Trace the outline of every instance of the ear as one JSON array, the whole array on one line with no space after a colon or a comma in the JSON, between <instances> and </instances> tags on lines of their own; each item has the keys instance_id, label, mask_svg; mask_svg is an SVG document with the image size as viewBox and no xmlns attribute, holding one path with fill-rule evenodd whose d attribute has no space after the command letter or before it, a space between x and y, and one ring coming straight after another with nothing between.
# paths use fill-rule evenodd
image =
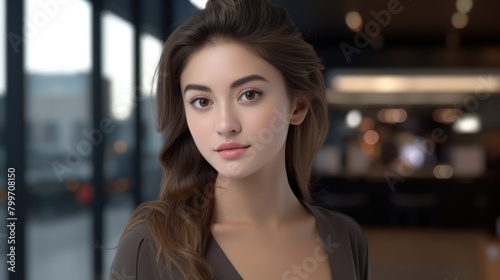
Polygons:
<instances>
[{"instance_id":1,"label":"ear","mask_svg":"<svg viewBox=\"0 0 500 280\"><path fill-rule=\"evenodd\" d=\"M298 125L302 123L306 116L309 108L309 103L307 100L299 99L295 99L292 103L292 107L291 111L290 124L294 125Z\"/></svg>"}]
</instances>

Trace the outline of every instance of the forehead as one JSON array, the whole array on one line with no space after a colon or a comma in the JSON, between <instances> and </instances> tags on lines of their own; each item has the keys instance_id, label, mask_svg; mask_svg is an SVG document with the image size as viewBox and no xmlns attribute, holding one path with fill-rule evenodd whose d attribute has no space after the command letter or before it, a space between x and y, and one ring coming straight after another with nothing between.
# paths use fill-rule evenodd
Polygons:
<instances>
[{"instance_id":1,"label":"forehead","mask_svg":"<svg viewBox=\"0 0 500 280\"><path fill-rule=\"evenodd\" d=\"M279 82L283 82L282 75L278 69L244 45L236 42L224 42L220 43L206 45L190 55L181 74L181 85L193 82L205 84L222 83L224 82L229 83L244 76L255 74L263 76L269 80L275 80Z\"/></svg>"}]
</instances>

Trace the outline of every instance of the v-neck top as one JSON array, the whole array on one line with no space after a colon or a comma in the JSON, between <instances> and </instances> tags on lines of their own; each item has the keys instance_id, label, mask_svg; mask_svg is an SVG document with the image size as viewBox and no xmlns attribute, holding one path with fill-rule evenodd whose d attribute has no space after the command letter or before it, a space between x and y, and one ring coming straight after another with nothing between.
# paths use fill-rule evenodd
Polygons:
<instances>
[{"instance_id":1,"label":"v-neck top","mask_svg":"<svg viewBox=\"0 0 500 280\"><path fill-rule=\"evenodd\" d=\"M351 218L343 214L318 206L302 203L314 215L324 251L327 255L332 280L336 279L347 280L366 280L370 279L368 248L365 236L360 226ZM182 275L175 267L167 271L161 260L157 263L156 259L158 251L145 223L140 223L128 231L120 242L114 258L110 276L110 280L172 280L183 279ZM213 269L217 280L243 280L211 233L210 234L206 250L205 257ZM288 274L285 279L301 279L298 275Z\"/></svg>"}]
</instances>

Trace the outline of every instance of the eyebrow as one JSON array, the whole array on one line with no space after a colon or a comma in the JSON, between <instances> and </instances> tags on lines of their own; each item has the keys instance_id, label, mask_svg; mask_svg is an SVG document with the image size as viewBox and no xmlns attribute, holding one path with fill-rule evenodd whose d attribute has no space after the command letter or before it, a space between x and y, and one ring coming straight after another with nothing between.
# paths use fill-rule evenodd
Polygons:
<instances>
[{"instance_id":1,"label":"eyebrow","mask_svg":"<svg viewBox=\"0 0 500 280\"><path fill-rule=\"evenodd\" d=\"M242 85L249 82L257 80L268 82L268 80L263 77L259 75L254 74L239 79L232 82L230 86L231 90ZM195 90L202 91L211 92L210 88L204 85L193 84L189 84L187 85L186 85L183 92L185 93L189 90Z\"/></svg>"}]
</instances>

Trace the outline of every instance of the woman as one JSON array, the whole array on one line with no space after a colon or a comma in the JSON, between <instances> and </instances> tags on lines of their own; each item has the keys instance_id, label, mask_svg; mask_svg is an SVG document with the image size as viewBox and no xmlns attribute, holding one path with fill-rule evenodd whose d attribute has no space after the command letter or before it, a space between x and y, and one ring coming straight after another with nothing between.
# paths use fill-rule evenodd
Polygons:
<instances>
[{"instance_id":1,"label":"woman","mask_svg":"<svg viewBox=\"0 0 500 280\"><path fill-rule=\"evenodd\" d=\"M326 135L328 124L322 65L312 47L304 41L284 10L273 5L267 0L215 0L207 2L207 8L190 18L174 31L168 39L159 63L157 87L159 129L166 136L159 158L165 173L159 200L142 204L133 214L120 241L112 269L112 279L335 279L369 279L368 257L366 240L359 226L350 218L313 205L308 188L313 160Z\"/></svg>"}]
</instances>

